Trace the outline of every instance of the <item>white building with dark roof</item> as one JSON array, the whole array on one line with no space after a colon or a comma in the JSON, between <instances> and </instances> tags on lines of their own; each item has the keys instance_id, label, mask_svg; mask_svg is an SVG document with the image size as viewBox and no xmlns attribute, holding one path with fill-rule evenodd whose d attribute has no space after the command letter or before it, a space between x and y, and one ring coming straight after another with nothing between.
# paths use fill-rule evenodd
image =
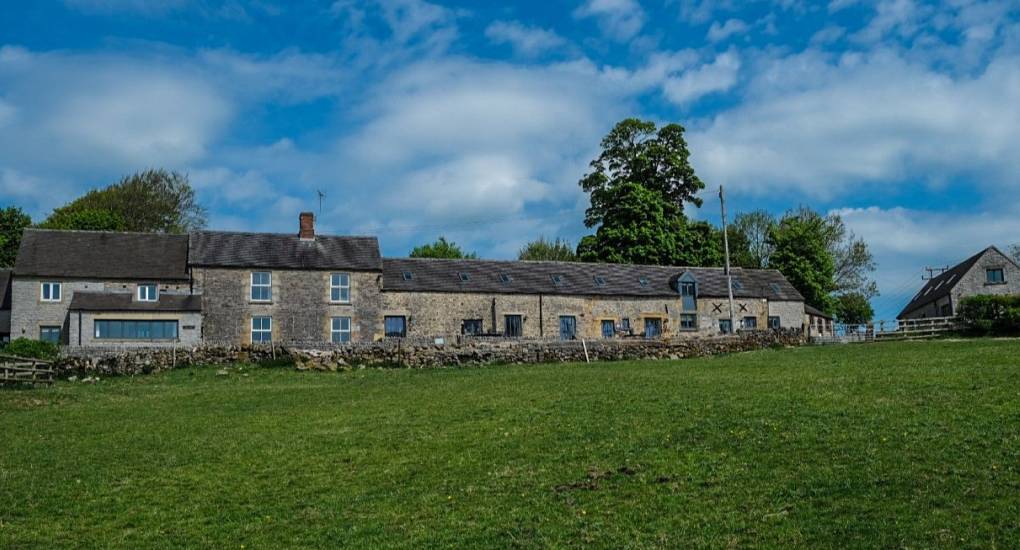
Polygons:
<instances>
[{"instance_id":1,"label":"white building with dark roof","mask_svg":"<svg viewBox=\"0 0 1020 550\"><path fill-rule=\"evenodd\" d=\"M927 281L896 318L901 319L914 319L953 316L957 314L961 300L969 296L988 295L1020 294L1020 266L1007 255L994 246L990 246Z\"/></svg>"},{"instance_id":2,"label":"white building with dark roof","mask_svg":"<svg viewBox=\"0 0 1020 550\"><path fill-rule=\"evenodd\" d=\"M381 258L377 238L316 235L312 214L302 214L298 234L280 234L198 231L188 235L26 230L13 273L11 337L39 338L71 346L238 345L273 343L319 345L367 342L388 338L447 338L461 335L553 339L641 337L668 338L729 333L735 330L802 329L805 317L804 299L777 270L732 269L735 327L731 325L726 275L721 268L651 266L550 262Z\"/></svg>"}]
</instances>

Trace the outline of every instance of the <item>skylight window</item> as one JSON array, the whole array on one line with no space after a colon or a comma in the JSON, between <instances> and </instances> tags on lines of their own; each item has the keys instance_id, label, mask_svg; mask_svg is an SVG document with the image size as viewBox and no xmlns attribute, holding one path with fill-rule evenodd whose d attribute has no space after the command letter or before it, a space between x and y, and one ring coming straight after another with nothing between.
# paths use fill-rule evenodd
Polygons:
<instances>
[{"instance_id":1,"label":"skylight window","mask_svg":"<svg viewBox=\"0 0 1020 550\"><path fill-rule=\"evenodd\" d=\"M552 281L555 286L561 286L563 282L563 276L561 275L552 275L551 278Z\"/></svg>"},{"instance_id":2,"label":"skylight window","mask_svg":"<svg viewBox=\"0 0 1020 550\"><path fill-rule=\"evenodd\" d=\"M402 277L404 281L409 281L413 280L413 273L409 271L403 271L402 273Z\"/></svg>"},{"instance_id":3,"label":"skylight window","mask_svg":"<svg viewBox=\"0 0 1020 550\"><path fill-rule=\"evenodd\" d=\"M648 279L644 277L642 277L638 279L639 284L643 287L647 287L649 283Z\"/></svg>"},{"instance_id":4,"label":"skylight window","mask_svg":"<svg viewBox=\"0 0 1020 550\"><path fill-rule=\"evenodd\" d=\"M470 281L470 275L467 273L463 272L459 272L458 275L461 282L465 282L465 283Z\"/></svg>"},{"instance_id":5,"label":"skylight window","mask_svg":"<svg viewBox=\"0 0 1020 550\"><path fill-rule=\"evenodd\" d=\"M779 285L776 283L770 283L769 285L772 291L776 294L780 294L781 292Z\"/></svg>"},{"instance_id":6,"label":"skylight window","mask_svg":"<svg viewBox=\"0 0 1020 550\"><path fill-rule=\"evenodd\" d=\"M594 275L594 281L595 285L599 287L602 287L606 286L606 282L604 278L604 277L596 275L595 277Z\"/></svg>"},{"instance_id":7,"label":"skylight window","mask_svg":"<svg viewBox=\"0 0 1020 550\"><path fill-rule=\"evenodd\" d=\"M501 273L499 276L500 280L503 284L509 284L511 283L513 279L512 278L509 274L505 273Z\"/></svg>"},{"instance_id":8,"label":"skylight window","mask_svg":"<svg viewBox=\"0 0 1020 550\"><path fill-rule=\"evenodd\" d=\"M732 278L732 286L734 290L742 290L742 284L739 280L734 278L733 280Z\"/></svg>"}]
</instances>

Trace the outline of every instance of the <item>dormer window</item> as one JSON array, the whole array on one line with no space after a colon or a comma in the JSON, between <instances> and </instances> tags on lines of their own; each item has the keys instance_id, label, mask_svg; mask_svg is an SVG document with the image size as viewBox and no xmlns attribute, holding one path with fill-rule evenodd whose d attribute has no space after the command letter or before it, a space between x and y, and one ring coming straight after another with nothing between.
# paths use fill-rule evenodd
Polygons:
<instances>
[{"instance_id":1,"label":"dormer window","mask_svg":"<svg viewBox=\"0 0 1020 550\"><path fill-rule=\"evenodd\" d=\"M694 277L689 273L684 273L680 278L677 284L677 289L680 293L682 310L686 312L693 312L697 311L697 283Z\"/></svg>"},{"instance_id":2,"label":"dormer window","mask_svg":"<svg viewBox=\"0 0 1020 550\"><path fill-rule=\"evenodd\" d=\"M140 302L156 302L158 299L158 286L155 284L140 284L137 288L137 300Z\"/></svg>"}]
</instances>

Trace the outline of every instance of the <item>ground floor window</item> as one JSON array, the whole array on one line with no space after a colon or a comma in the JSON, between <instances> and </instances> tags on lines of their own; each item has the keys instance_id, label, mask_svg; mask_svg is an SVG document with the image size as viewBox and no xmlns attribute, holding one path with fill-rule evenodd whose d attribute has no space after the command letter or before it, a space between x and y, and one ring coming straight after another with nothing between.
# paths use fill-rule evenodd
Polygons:
<instances>
[{"instance_id":1,"label":"ground floor window","mask_svg":"<svg viewBox=\"0 0 1020 550\"><path fill-rule=\"evenodd\" d=\"M625 318L621 319L621 329L625 332L629 333L631 329L630 319L628 318Z\"/></svg>"},{"instance_id":2,"label":"ground floor window","mask_svg":"<svg viewBox=\"0 0 1020 550\"><path fill-rule=\"evenodd\" d=\"M743 318L743 328L746 330L753 330L757 328L757 318L753 316L747 316Z\"/></svg>"},{"instance_id":3,"label":"ground floor window","mask_svg":"<svg viewBox=\"0 0 1020 550\"><path fill-rule=\"evenodd\" d=\"M407 332L406 325L406 317L402 316L385 316L384 321L385 337L406 337Z\"/></svg>"},{"instance_id":4,"label":"ground floor window","mask_svg":"<svg viewBox=\"0 0 1020 550\"><path fill-rule=\"evenodd\" d=\"M466 335L478 335L483 334L483 323L482 319L464 319L462 326L462 333Z\"/></svg>"},{"instance_id":5,"label":"ground floor window","mask_svg":"<svg viewBox=\"0 0 1020 550\"><path fill-rule=\"evenodd\" d=\"M351 341L351 317L335 317L331 319L331 342L335 344L347 343Z\"/></svg>"},{"instance_id":6,"label":"ground floor window","mask_svg":"<svg viewBox=\"0 0 1020 550\"><path fill-rule=\"evenodd\" d=\"M505 315L505 328L504 335L508 337L518 338L523 336L523 319L521 315Z\"/></svg>"},{"instance_id":7,"label":"ground floor window","mask_svg":"<svg viewBox=\"0 0 1020 550\"><path fill-rule=\"evenodd\" d=\"M647 338L654 338L662 336L662 318L646 318L644 322L645 323L644 330L644 336Z\"/></svg>"},{"instance_id":8,"label":"ground floor window","mask_svg":"<svg viewBox=\"0 0 1020 550\"><path fill-rule=\"evenodd\" d=\"M730 319L719 319L719 329L722 334L732 334L732 323Z\"/></svg>"},{"instance_id":9,"label":"ground floor window","mask_svg":"<svg viewBox=\"0 0 1020 550\"><path fill-rule=\"evenodd\" d=\"M680 328L683 330L695 330L697 327L697 318L696 314L680 314Z\"/></svg>"},{"instance_id":10,"label":"ground floor window","mask_svg":"<svg viewBox=\"0 0 1020 550\"><path fill-rule=\"evenodd\" d=\"M178 321L174 320L102 320L94 320L95 339L134 340L173 340L178 338Z\"/></svg>"},{"instance_id":11,"label":"ground floor window","mask_svg":"<svg viewBox=\"0 0 1020 550\"><path fill-rule=\"evenodd\" d=\"M768 328L773 329L779 329L781 326L780 316L768 316Z\"/></svg>"},{"instance_id":12,"label":"ground floor window","mask_svg":"<svg viewBox=\"0 0 1020 550\"><path fill-rule=\"evenodd\" d=\"M601 320L601 332L603 338L613 338L615 335L615 322L612 320Z\"/></svg>"},{"instance_id":13,"label":"ground floor window","mask_svg":"<svg viewBox=\"0 0 1020 550\"><path fill-rule=\"evenodd\" d=\"M560 340L572 340L576 338L576 318L573 316L560 316L559 320L560 334Z\"/></svg>"},{"instance_id":14,"label":"ground floor window","mask_svg":"<svg viewBox=\"0 0 1020 550\"><path fill-rule=\"evenodd\" d=\"M59 344L61 340L61 328L58 326L42 326L40 329L40 336L39 338L41 341Z\"/></svg>"},{"instance_id":15,"label":"ground floor window","mask_svg":"<svg viewBox=\"0 0 1020 550\"><path fill-rule=\"evenodd\" d=\"M251 341L253 344L258 343L270 343L272 340L272 318L268 316L252 317Z\"/></svg>"}]
</instances>

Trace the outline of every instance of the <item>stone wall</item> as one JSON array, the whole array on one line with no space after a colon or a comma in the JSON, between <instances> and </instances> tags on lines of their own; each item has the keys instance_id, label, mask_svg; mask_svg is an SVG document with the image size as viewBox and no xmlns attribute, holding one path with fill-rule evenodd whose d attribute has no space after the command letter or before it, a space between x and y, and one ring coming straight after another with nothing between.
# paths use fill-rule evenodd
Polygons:
<instances>
[{"instance_id":1,"label":"stone wall","mask_svg":"<svg viewBox=\"0 0 1020 550\"><path fill-rule=\"evenodd\" d=\"M380 291L380 274L372 272L350 272L350 303L334 303L330 301L330 271L276 270L210 268L193 268L195 292L203 294L204 324L204 343L211 345L245 345L251 343L251 320L253 316L268 316L272 318L272 341L289 344L298 343L325 343L330 341L330 326L332 317L351 317L352 342L369 342L381 336ZM272 275L272 299L268 302L251 301L251 275L252 271L269 271Z\"/></svg>"},{"instance_id":2,"label":"stone wall","mask_svg":"<svg viewBox=\"0 0 1020 550\"><path fill-rule=\"evenodd\" d=\"M137 286L140 281L126 280L99 280L48 278L36 278L16 276L12 284L12 316L11 339L20 338L39 339L41 326L60 326L62 343L67 344L72 341L69 337L70 327L68 308L75 292L79 291L96 292L123 292L137 295ZM42 302L41 297L41 286L42 282L61 282L61 300L57 302ZM160 292L185 294L189 293L189 283L185 281L159 281ZM152 283L157 281L141 281L145 283Z\"/></svg>"},{"instance_id":3,"label":"stone wall","mask_svg":"<svg viewBox=\"0 0 1020 550\"><path fill-rule=\"evenodd\" d=\"M152 373L192 365L222 365L241 362L258 362L273 359L289 359L300 369L335 370L357 367L389 367L432 368L454 366L559 362L584 362L587 358L593 361L649 359L677 359L754 350L777 346L801 345L804 340L801 330L749 331L729 336L652 340L633 338L585 342L473 338L462 338L442 344L393 339L374 343L356 343L343 346L303 349L263 346L233 346L135 350L111 349L70 350L54 364L62 375L128 375Z\"/></svg>"}]
</instances>

